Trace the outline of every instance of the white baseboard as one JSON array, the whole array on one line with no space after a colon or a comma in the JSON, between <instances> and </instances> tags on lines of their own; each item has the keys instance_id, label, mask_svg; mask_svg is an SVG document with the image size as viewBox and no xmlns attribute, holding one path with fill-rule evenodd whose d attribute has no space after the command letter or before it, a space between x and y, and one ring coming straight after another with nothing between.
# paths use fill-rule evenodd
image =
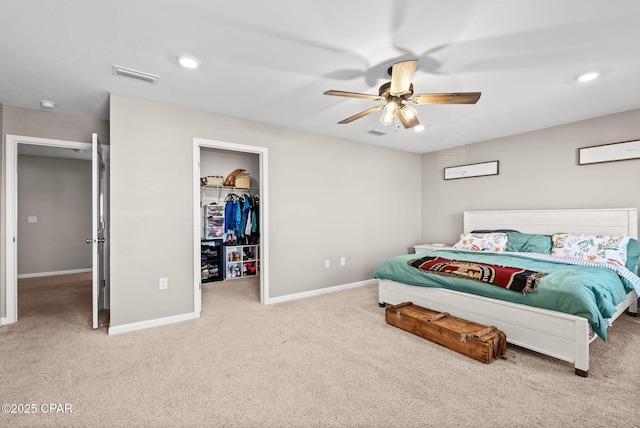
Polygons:
<instances>
[{"instance_id":1,"label":"white baseboard","mask_svg":"<svg viewBox=\"0 0 640 428\"><path fill-rule=\"evenodd\" d=\"M363 286L375 283L377 282L377 280L372 279L368 280L351 283L319 289L272 298L266 299L265 304L281 303L282 302L305 298L319 295Z\"/></svg>"},{"instance_id":2,"label":"white baseboard","mask_svg":"<svg viewBox=\"0 0 640 428\"><path fill-rule=\"evenodd\" d=\"M71 274L90 272L92 272L92 268L86 268L84 269L66 270L62 271L44 272L34 273L22 274L18 274L17 277L18 279L27 278L62 275Z\"/></svg>"},{"instance_id":3,"label":"white baseboard","mask_svg":"<svg viewBox=\"0 0 640 428\"><path fill-rule=\"evenodd\" d=\"M108 330L109 335L117 334L135 331L190 320L198 318L194 312L185 314L150 320L115 326L110 326ZM265 304L279 303L314 296L372 284L377 282L377 280L372 279L368 280L335 286L273 298L267 299Z\"/></svg>"},{"instance_id":4,"label":"white baseboard","mask_svg":"<svg viewBox=\"0 0 640 428\"><path fill-rule=\"evenodd\" d=\"M0 326L3 325L11 324L7 318L5 316L4 318L0 318Z\"/></svg>"},{"instance_id":5,"label":"white baseboard","mask_svg":"<svg viewBox=\"0 0 640 428\"><path fill-rule=\"evenodd\" d=\"M184 314L161 318L138 322L115 326L109 326L108 333L110 335L124 333L160 326L181 322L197 318L193 312Z\"/></svg>"}]
</instances>

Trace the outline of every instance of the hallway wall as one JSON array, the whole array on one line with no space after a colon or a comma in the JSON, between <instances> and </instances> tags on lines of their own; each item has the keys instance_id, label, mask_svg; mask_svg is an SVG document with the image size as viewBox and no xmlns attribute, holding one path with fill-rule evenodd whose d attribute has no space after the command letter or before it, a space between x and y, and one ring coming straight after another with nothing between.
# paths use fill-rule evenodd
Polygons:
<instances>
[{"instance_id":1,"label":"hallway wall","mask_svg":"<svg viewBox=\"0 0 640 428\"><path fill-rule=\"evenodd\" d=\"M91 162L87 160L78 160L49 157L18 155L18 275L51 273L92 268L91 246L86 244L86 239L91 237L92 218L91 213ZM33 223L28 222L28 217L37 217L37 222Z\"/></svg>"}]
</instances>

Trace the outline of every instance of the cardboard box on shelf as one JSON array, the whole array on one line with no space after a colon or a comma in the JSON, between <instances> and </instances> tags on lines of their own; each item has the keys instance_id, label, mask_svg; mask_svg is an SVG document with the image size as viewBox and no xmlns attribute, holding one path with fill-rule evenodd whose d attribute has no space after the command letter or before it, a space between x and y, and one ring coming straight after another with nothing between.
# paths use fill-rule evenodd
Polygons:
<instances>
[{"instance_id":1,"label":"cardboard box on shelf","mask_svg":"<svg viewBox=\"0 0 640 428\"><path fill-rule=\"evenodd\" d=\"M207 176L202 178L201 179L201 185L206 186L223 186L223 177L221 176Z\"/></svg>"},{"instance_id":2,"label":"cardboard box on shelf","mask_svg":"<svg viewBox=\"0 0 640 428\"><path fill-rule=\"evenodd\" d=\"M234 186L237 188L249 189L250 187L250 174L246 173L241 173L235 176L235 182Z\"/></svg>"}]
</instances>

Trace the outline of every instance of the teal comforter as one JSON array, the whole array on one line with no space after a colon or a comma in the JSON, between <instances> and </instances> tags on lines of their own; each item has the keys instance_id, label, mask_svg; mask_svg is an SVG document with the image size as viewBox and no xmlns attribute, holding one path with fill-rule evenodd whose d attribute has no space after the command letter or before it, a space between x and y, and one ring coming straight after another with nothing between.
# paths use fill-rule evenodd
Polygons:
<instances>
[{"instance_id":1,"label":"teal comforter","mask_svg":"<svg viewBox=\"0 0 640 428\"><path fill-rule=\"evenodd\" d=\"M606 319L613 317L617 306L634 287L614 271L599 267L581 266L559 262L545 261L528 258L524 255L499 253L486 253L448 250L435 252L398 256L381 263L374 271L374 278L391 280L409 285L444 288L551 310L579 316L588 319L595 333L606 341ZM437 255L448 259L472 261L523 268L548 274L541 279L535 292L525 294L496 286L467 279L425 273L407 263L410 260L423 257L429 255Z\"/></svg>"}]
</instances>

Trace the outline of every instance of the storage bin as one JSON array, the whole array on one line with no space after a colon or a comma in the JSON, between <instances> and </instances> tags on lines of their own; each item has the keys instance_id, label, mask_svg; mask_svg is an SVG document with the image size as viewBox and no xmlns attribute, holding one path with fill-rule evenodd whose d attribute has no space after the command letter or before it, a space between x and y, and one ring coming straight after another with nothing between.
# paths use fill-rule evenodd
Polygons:
<instances>
[{"instance_id":1,"label":"storage bin","mask_svg":"<svg viewBox=\"0 0 640 428\"><path fill-rule=\"evenodd\" d=\"M204 186L223 186L224 177L220 176L207 176L202 178L201 179L201 185Z\"/></svg>"},{"instance_id":2,"label":"storage bin","mask_svg":"<svg viewBox=\"0 0 640 428\"><path fill-rule=\"evenodd\" d=\"M246 173L241 173L235 176L235 182L234 186L237 188L248 189L250 188L250 174Z\"/></svg>"}]
</instances>

